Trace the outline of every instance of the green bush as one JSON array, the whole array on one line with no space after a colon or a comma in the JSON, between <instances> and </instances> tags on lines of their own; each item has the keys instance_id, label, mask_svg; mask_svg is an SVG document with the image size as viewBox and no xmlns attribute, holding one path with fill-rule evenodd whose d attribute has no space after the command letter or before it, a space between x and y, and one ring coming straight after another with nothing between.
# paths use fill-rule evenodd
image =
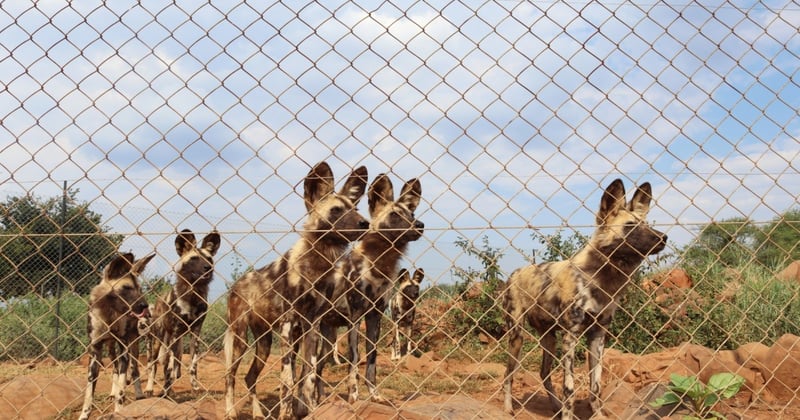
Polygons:
<instances>
[{"instance_id":1,"label":"green bush","mask_svg":"<svg viewBox=\"0 0 800 420\"><path fill-rule=\"evenodd\" d=\"M676 295L683 302L667 302L662 306L654 302L653 297L636 285L629 288L622 300L611 326L612 346L634 353L644 353L656 351L688 341L713 349L732 350L746 343L755 342L771 345L782 335L788 333L800 335L800 283L777 280L772 271L759 264L750 264L739 268L725 267L710 262L707 266L695 265L686 269L695 281L695 286L684 295ZM670 304L681 304L686 313L669 314L666 307Z\"/></svg>"},{"instance_id":2,"label":"green bush","mask_svg":"<svg viewBox=\"0 0 800 420\"><path fill-rule=\"evenodd\" d=\"M223 342L225 331L227 327L227 295L219 298L210 305L208 311L201 333L201 347L206 345L210 352L221 352L223 349ZM188 340L184 340L186 341L188 345Z\"/></svg>"},{"instance_id":3,"label":"green bush","mask_svg":"<svg viewBox=\"0 0 800 420\"><path fill-rule=\"evenodd\" d=\"M64 295L60 301L58 315L56 310L57 298L44 298L31 294L11 300L7 306L0 310L0 360L8 360L19 361L36 359L50 354L60 360L71 360L80 356L85 350L88 340L86 333L86 323L88 306L84 298L74 294ZM55 331L58 322L58 332Z\"/></svg>"}]
</instances>

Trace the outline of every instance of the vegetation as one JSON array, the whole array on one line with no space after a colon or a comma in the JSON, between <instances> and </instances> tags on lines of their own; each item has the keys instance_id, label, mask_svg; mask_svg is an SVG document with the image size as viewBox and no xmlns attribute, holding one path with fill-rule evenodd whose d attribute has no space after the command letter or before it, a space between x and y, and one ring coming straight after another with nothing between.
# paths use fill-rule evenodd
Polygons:
<instances>
[{"instance_id":1,"label":"vegetation","mask_svg":"<svg viewBox=\"0 0 800 420\"><path fill-rule=\"evenodd\" d=\"M84 295L97 283L100 271L113 255L123 239L121 235L108 233L108 228L101 226L102 217L89 209L87 203L76 203L76 190L69 190L65 196L43 199L33 196L10 197L0 204L0 297L6 300L13 297L26 296L32 293L44 297L57 295L61 290Z\"/></svg>"},{"instance_id":2,"label":"vegetation","mask_svg":"<svg viewBox=\"0 0 800 420\"><path fill-rule=\"evenodd\" d=\"M726 418L723 414L713 410L714 406L721 400L730 398L737 394L744 383L744 378L738 375L726 372L713 374L707 385L694 376L687 377L674 373L670 376L671 381L665 394L650 404L656 408L668 405L682 405L690 409L695 414L689 419Z\"/></svg>"},{"instance_id":3,"label":"vegetation","mask_svg":"<svg viewBox=\"0 0 800 420\"><path fill-rule=\"evenodd\" d=\"M457 239L455 243L465 254L476 257L481 265L481 269L453 267L453 274L459 279L456 283L455 291L461 304L452 314L453 319L457 329L456 335L471 336L481 332L487 335L499 338L504 333L504 320L500 295L505 285L499 265L499 261L503 256L499 248L489 247L488 238L484 236L480 248L464 238Z\"/></svg>"},{"instance_id":4,"label":"vegetation","mask_svg":"<svg viewBox=\"0 0 800 420\"><path fill-rule=\"evenodd\" d=\"M55 306L57 301L55 297L42 298L33 293L10 300L5 308L0 309L0 360L11 360L18 363L43 357L49 354L57 355L59 359L70 360L79 357L85 350L88 340L86 333L87 303L83 298L75 294L64 295L61 299L60 317L56 317ZM56 330L57 323L63 326Z\"/></svg>"}]
</instances>

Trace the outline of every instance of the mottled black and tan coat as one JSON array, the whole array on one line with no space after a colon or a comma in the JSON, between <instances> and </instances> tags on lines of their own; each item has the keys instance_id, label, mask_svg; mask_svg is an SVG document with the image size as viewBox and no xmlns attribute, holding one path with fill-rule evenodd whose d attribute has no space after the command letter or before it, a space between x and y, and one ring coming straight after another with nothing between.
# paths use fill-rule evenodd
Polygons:
<instances>
[{"instance_id":1,"label":"mottled black and tan coat","mask_svg":"<svg viewBox=\"0 0 800 420\"><path fill-rule=\"evenodd\" d=\"M600 401L601 359L605 343L605 335L625 288L631 280L631 276L646 256L659 252L666 246L667 236L651 227L646 220L652 198L651 186L647 182L638 187L630 203L626 203L625 189L621 180L617 179L611 183L603 193L599 211L596 215L596 230L585 247L568 260L524 267L512 272L504 293L509 357L504 381L505 411L513 413L512 389L513 375L517 369L523 340L523 323L527 323L539 333L543 352L540 374L554 410L561 411L561 418L572 419L574 407L574 386L573 365L576 344L581 336L585 336L589 345L590 401L594 413L599 413ZM564 380L563 387L563 407L554 390L551 379L551 368L556 357L557 332L562 332Z\"/></svg>"},{"instance_id":2,"label":"mottled black and tan coat","mask_svg":"<svg viewBox=\"0 0 800 420\"><path fill-rule=\"evenodd\" d=\"M130 358L129 350L134 344L138 345L138 331L137 326L140 319L149 316L148 305L142 293L138 278L154 254L138 260L130 253L125 253L115 257L104 270L101 282L90 291L87 330L89 341L88 352L90 357L88 373L88 383L80 419L88 419L93 407L93 398L101 365L102 352L104 348L110 349L113 364L112 393L115 403L115 412L121 410L125 397L126 375ZM134 368L133 379L138 385L138 368Z\"/></svg>"},{"instance_id":3,"label":"mottled black and tan coat","mask_svg":"<svg viewBox=\"0 0 800 420\"><path fill-rule=\"evenodd\" d=\"M331 169L324 161L311 169L304 181L304 199L307 212L306 222L297 243L285 254L267 266L248 273L234 283L230 290L227 311L229 326L226 331L224 341L226 369L226 418L237 418L234 395L235 375L247 346L247 330L255 337L255 354L245 379L253 409L253 418L265 418L256 393L256 381L270 353L273 331L279 332L283 351L279 418L293 417L292 392L294 385L294 345L302 343L301 359L304 373L298 383L302 385L298 412L313 410L316 402L316 352L319 317L329 308L332 279L335 265L346 251L350 243L360 238L370 223L357 212L356 204L363 195L367 185L367 169L362 166L353 171L339 192L334 192L334 179Z\"/></svg>"},{"instance_id":4,"label":"mottled black and tan coat","mask_svg":"<svg viewBox=\"0 0 800 420\"><path fill-rule=\"evenodd\" d=\"M392 184L387 175L381 174L371 184L368 194L369 211L371 219L368 231L338 266L334 292L335 308L325 315L321 324L323 338L320 353L321 362L317 365L319 377L325 363L331 356L337 327L347 327L349 332L348 341L350 367L348 384L349 400L353 404L358 398L357 370L358 366L358 326L363 318L366 323L366 370L365 379L372 401L384 401L376 386L376 344L380 335L380 321L388 305L398 272L400 262L410 242L421 238L425 225L416 218L414 213L421 200L421 183L415 178L404 184L396 202ZM322 381L318 381L318 397L323 396Z\"/></svg>"},{"instance_id":5,"label":"mottled black and tan coat","mask_svg":"<svg viewBox=\"0 0 800 420\"><path fill-rule=\"evenodd\" d=\"M424 271L421 267L414 271L413 277L406 269L401 269L397 281L397 292L391 301L390 308L394 331L393 335L392 352L391 360L399 360L407 354L411 352L413 343L411 338L416 310L416 301L419 296L420 285L424 277Z\"/></svg>"},{"instance_id":6,"label":"mottled black and tan coat","mask_svg":"<svg viewBox=\"0 0 800 420\"><path fill-rule=\"evenodd\" d=\"M208 308L208 297L210 284L213 280L214 258L220 247L221 237L217 231L213 231L204 237L200 246L191 230L185 228L175 238L175 248L179 258L175 266L175 284L170 291L157 299L152 311L152 322L149 327L148 340L148 383L145 391L148 396L152 395L157 369L157 362L163 363L164 381L162 395L169 395L172 390L172 384L181 374L183 348L183 339L188 333L189 343L191 385L193 390L201 389L197 377L197 369L199 361L198 344L202 327Z\"/></svg>"}]
</instances>

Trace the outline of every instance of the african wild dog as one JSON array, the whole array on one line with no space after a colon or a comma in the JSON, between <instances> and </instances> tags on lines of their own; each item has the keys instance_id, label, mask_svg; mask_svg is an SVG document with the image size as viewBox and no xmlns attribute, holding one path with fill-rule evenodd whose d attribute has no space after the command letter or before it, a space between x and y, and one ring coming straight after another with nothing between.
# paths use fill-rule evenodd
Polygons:
<instances>
[{"instance_id":1,"label":"african wild dog","mask_svg":"<svg viewBox=\"0 0 800 420\"><path fill-rule=\"evenodd\" d=\"M334 179L331 169L324 161L311 169L304 181L304 200L307 211L307 218L297 243L285 254L264 268L249 272L235 282L230 289L227 312L229 325L225 333L224 344L226 371L226 418L237 418L234 397L235 374L247 345L247 330L252 331L255 343L255 354L245 380L252 403L254 418L265 418L255 390L256 381L270 353L273 331L279 331L283 350L281 380L280 418L292 417L292 392L294 388L294 346L303 341L303 369L306 376L297 383L304 385L300 396L308 410L313 410L316 399L312 391L315 383L316 357L313 350L316 346L318 314L322 314L329 302L327 296L337 262L345 252L351 242L361 238L370 223L356 211L356 204L363 195L367 184L367 169L362 166L353 171L339 193L334 192Z\"/></svg>"},{"instance_id":2,"label":"african wild dog","mask_svg":"<svg viewBox=\"0 0 800 420\"><path fill-rule=\"evenodd\" d=\"M221 240L219 233L215 230L204 237L201 246L197 248L197 240L191 230L185 228L175 238L175 249L180 259L175 267L176 281L170 291L157 299L152 311L152 322L149 327L148 344L148 367L149 371L146 394L152 397L158 362L162 362L164 369L164 382L162 395L166 396L171 393L173 381L181 375L181 362L183 351L183 337L189 333L189 351L191 359L190 371L192 390L198 390L197 367L199 360L197 349L200 333L207 313L209 286L213 278L214 263L213 258L219 249Z\"/></svg>"},{"instance_id":3,"label":"african wild dog","mask_svg":"<svg viewBox=\"0 0 800 420\"><path fill-rule=\"evenodd\" d=\"M667 236L651 227L645 219L650 208L652 192L649 182L640 185L627 205L624 185L619 178L610 184L603 194L596 218L597 228L585 247L568 260L524 267L512 272L504 293L509 355L504 382L505 410L513 414L512 395L513 376L518 366L519 356L523 341L523 323L526 322L541 335L540 344L543 349L540 374L554 410L561 411L562 418L573 419L574 389L573 364L576 344L584 333L589 345L590 403L595 414L600 411L601 359L605 343L605 335L622 295L634 272L646 256L659 252L666 246ZM556 395L551 380L551 368L556 357L557 331L563 331L563 364L564 369L563 406Z\"/></svg>"},{"instance_id":4,"label":"african wild dog","mask_svg":"<svg viewBox=\"0 0 800 420\"><path fill-rule=\"evenodd\" d=\"M394 201L393 185L387 175L381 174L371 184L368 194L369 211L371 218L369 230L337 268L336 284L334 292L335 308L324 315L320 326L323 338L320 348L320 361L317 373L319 378L325 363L332 355L331 347L336 342L335 333L337 328L343 326L348 328L349 354L347 358L350 363L348 386L349 400L353 404L358 398L357 379L358 359L358 326L362 318L366 318L366 351L367 357L366 380L371 400L383 401L376 388L376 346L380 333L380 322L389 301L389 296L398 272L398 265L409 243L420 238L425 225L415 218L414 212L421 200L421 182L416 179L410 180L403 185L398 201ZM317 398L324 396L323 381L318 380Z\"/></svg>"},{"instance_id":5,"label":"african wild dog","mask_svg":"<svg viewBox=\"0 0 800 420\"><path fill-rule=\"evenodd\" d=\"M398 360L412 351L412 342L411 338L415 316L415 311L416 301L419 295L420 285L424 277L424 270L420 268L414 272L412 277L406 269L401 269L398 276L397 287L397 292L391 302L390 309L392 317L394 333L391 360Z\"/></svg>"},{"instance_id":6,"label":"african wild dog","mask_svg":"<svg viewBox=\"0 0 800 420\"><path fill-rule=\"evenodd\" d=\"M136 327L138 320L149 315L148 306L144 298L138 281L138 277L155 254L136 260L132 253L125 253L115 257L104 270L101 282L92 289L89 298L89 308L87 328L90 343L88 350L90 355L88 383L80 419L88 419L92 410L94 394L101 364L102 352L105 346L117 347L112 353L114 366L112 384L112 394L115 400L115 412L120 410L124 401L126 378L129 360L129 348L139 336Z\"/></svg>"}]
</instances>

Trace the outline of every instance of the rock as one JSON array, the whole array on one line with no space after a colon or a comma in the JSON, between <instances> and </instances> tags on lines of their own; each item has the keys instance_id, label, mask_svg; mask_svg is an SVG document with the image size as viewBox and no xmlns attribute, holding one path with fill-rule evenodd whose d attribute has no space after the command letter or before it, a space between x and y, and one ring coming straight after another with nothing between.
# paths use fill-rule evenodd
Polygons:
<instances>
[{"instance_id":1,"label":"rock","mask_svg":"<svg viewBox=\"0 0 800 420\"><path fill-rule=\"evenodd\" d=\"M794 401L797 397L797 390L800 389L800 337L789 334L785 334L767 351L766 356L763 362L764 371L762 371L766 383L765 387L778 401Z\"/></svg>"},{"instance_id":2,"label":"rock","mask_svg":"<svg viewBox=\"0 0 800 420\"><path fill-rule=\"evenodd\" d=\"M697 367L688 365L683 361L686 348L690 343L678 347L668 348L658 353L639 355L624 353L612 348L605 351L603 357L604 368L611 377L619 379L634 385L637 389L654 382L668 382L671 373L678 373L684 375L693 375Z\"/></svg>"},{"instance_id":3,"label":"rock","mask_svg":"<svg viewBox=\"0 0 800 420\"><path fill-rule=\"evenodd\" d=\"M784 281L800 281L800 261L793 261L785 268L776 275L777 278Z\"/></svg>"},{"instance_id":4,"label":"rock","mask_svg":"<svg viewBox=\"0 0 800 420\"><path fill-rule=\"evenodd\" d=\"M201 400L185 402L179 404L173 401L162 398L148 398L132 402L123 407L119 412L102 416L97 419L107 420L128 419L174 419L197 420L213 420L217 418L215 401L209 400Z\"/></svg>"},{"instance_id":5,"label":"rock","mask_svg":"<svg viewBox=\"0 0 800 420\"><path fill-rule=\"evenodd\" d=\"M57 416L62 409L82 400L86 384L85 377L77 378L55 375L29 375L27 376L20 376L0 385L0 417L31 419L53 418Z\"/></svg>"}]
</instances>

